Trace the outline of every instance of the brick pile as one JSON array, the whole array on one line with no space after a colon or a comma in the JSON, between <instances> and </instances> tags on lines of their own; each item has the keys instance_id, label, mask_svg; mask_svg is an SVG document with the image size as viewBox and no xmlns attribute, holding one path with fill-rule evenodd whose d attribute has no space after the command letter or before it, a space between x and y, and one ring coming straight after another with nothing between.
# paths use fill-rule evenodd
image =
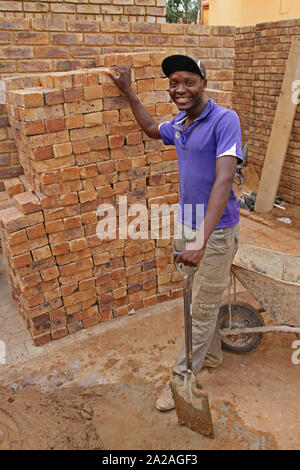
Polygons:
<instances>
[{"instance_id":1,"label":"brick pile","mask_svg":"<svg viewBox=\"0 0 300 470\"><path fill-rule=\"evenodd\" d=\"M174 203L178 202L178 176L175 150L164 146L161 141L149 140L142 132L133 117L126 98L108 76L102 66L94 69L7 79L7 95L9 120L25 175L5 181L5 189L0 198L1 235L11 288L36 345L42 344L106 320L182 295L180 276L174 269L170 240L130 239L100 240L95 233L97 222L96 209L102 202L117 205L119 195L127 195L129 204L139 202L149 208L151 204ZM160 64L164 53L144 53L101 56L99 60L104 65L111 65L113 61L132 65L133 87L149 112L158 122L172 118L175 110L167 91L167 79L162 76Z\"/></svg>"}]
</instances>

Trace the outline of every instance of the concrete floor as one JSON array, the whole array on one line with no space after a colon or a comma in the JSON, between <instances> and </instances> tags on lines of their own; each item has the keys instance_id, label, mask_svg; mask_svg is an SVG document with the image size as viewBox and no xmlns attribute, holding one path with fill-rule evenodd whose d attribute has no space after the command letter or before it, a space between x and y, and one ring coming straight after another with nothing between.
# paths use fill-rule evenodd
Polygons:
<instances>
[{"instance_id":1,"label":"concrete floor","mask_svg":"<svg viewBox=\"0 0 300 470\"><path fill-rule=\"evenodd\" d=\"M133 315L106 322L39 347L34 346L29 333L18 313L16 304L9 294L2 264L0 270L0 339L6 344L6 363L0 366L0 384L18 390L39 390L44 393L71 392L74 386L84 388L86 395L94 386L101 387L103 406L96 416L94 423L102 438L104 449L295 449L300 447L300 435L298 427L300 412L299 392L300 378L300 365L294 365L291 360L292 346L296 335L275 333L265 335L261 344L257 350L248 355L240 356L224 353L224 364L212 374L202 374L202 383L209 392L217 436L213 442L177 425L175 411L163 414L156 411L154 405L156 396L167 379L183 338L182 298L141 310ZM261 216L245 214L241 219L241 242L292 253L300 253L300 231L296 228L279 223L276 218L265 220ZM255 305L255 301L239 285L238 294L239 299ZM132 425L124 440L123 433L129 419ZM149 431L140 431L145 419L148 423ZM268 315L264 314L266 324L275 324Z\"/></svg>"}]
</instances>

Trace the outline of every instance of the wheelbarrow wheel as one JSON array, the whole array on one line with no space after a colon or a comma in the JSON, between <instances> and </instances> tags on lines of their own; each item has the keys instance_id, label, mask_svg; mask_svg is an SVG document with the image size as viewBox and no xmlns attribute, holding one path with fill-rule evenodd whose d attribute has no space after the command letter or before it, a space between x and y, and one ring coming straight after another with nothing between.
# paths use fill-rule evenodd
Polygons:
<instances>
[{"instance_id":1,"label":"wheelbarrow wheel","mask_svg":"<svg viewBox=\"0 0 300 470\"><path fill-rule=\"evenodd\" d=\"M248 304L241 302L236 302L231 304L232 320L232 328L252 328L265 326L264 321L260 313L255 308ZM221 336L222 349L235 354L245 354L249 353L257 348L261 342L263 335L262 333L248 333L246 334ZM228 303L220 307L218 322L219 328L220 330L224 328L229 328L229 308Z\"/></svg>"}]
</instances>

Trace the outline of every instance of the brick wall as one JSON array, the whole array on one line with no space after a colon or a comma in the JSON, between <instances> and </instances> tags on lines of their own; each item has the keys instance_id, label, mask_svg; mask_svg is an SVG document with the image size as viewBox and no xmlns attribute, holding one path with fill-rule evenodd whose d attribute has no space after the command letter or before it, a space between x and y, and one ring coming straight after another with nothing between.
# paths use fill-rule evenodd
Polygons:
<instances>
[{"instance_id":1,"label":"brick wall","mask_svg":"<svg viewBox=\"0 0 300 470\"><path fill-rule=\"evenodd\" d=\"M248 153L250 162L254 164L259 177L261 173L281 87L292 38L300 35L300 19L267 23L262 23L253 27L237 28L236 32L235 59L235 70L233 104L241 119L244 143L247 139L249 143ZM300 108L298 106L294 122L278 191L279 195L290 203L300 204Z\"/></svg>"},{"instance_id":2,"label":"brick wall","mask_svg":"<svg viewBox=\"0 0 300 470\"><path fill-rule=\"evenodd\" d=\"M0 17L39 18L43 18L48 16L57 17L68 19L86 19L95 20L136 22L136 21L152 23L165 23L165 0L52 0L38 1L34 0L22 1L13 0L7 1L0 0Z\"/></svg>"},{"instance_id":3,"label":"brick wall","mask_svg":"<svg viewBox=\"0 0 300 470\"><path fill-rule=\"evenodd\" d=\"M234 73L233 88L234 92L233 97L233 107L238 113L240 118L242 130L242 141L243 145L249 138L249 132L253 84L254 75L253 70L254 43L255 31L255 26L248 26L250 27L236 28L235 35L235 54Z\"/></svg>"},{"instance_id":4,"label":"brick wall","mask_svg":"<svg viewBox=\"0 0 300 470\"><path fill-rule=\"evenodd\" d=\"M100 54L124 51L151 50L173 47L178 51L194 55L205 61L208 71L208 88L218 92L218 103L230 106L231 100L234 60L234 27L208 27L199 25L169 24L158 24L77 20L60 18L0 18L0 38L2 42L0 50L0 72L2 78L12 74L24 74L54 71L65 71L73 69L91 68L95 66L95 58ZM22 172L14 142L7 126L7 119L4 107L0 105L0 191L2 181L7 178L16 176Z\"/></svg>"}]
</instances>

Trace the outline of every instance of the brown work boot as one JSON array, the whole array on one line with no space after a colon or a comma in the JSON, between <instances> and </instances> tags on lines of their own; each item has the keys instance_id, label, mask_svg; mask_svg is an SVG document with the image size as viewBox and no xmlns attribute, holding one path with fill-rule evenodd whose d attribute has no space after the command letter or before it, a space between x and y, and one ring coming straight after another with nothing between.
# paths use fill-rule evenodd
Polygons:
<instances>
[{"instance_id":1,"label":"brown work boot","mask_svg":"<svg viewBox=\"0 0 300 470\"><path fill-rule=\"evenodd\" d=\"M160 411L167 411L171 410L175 408L175 405L170 385L169 381L165 386L156 402L156 408Z\"/></svg>"}]
</instances>

